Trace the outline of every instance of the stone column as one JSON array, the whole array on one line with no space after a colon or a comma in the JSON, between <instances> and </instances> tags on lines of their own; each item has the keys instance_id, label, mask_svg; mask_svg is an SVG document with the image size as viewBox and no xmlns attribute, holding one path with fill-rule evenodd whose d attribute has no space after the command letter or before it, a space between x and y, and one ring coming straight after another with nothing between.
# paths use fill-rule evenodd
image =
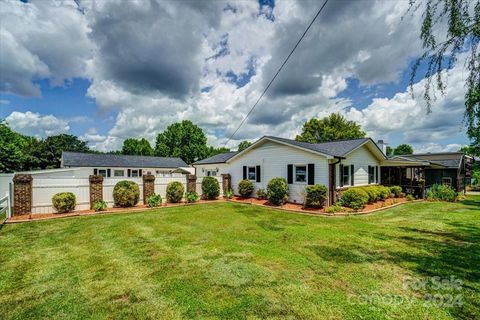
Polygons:
<instances>
[{"instance_id":1,"label":"stone column","mask_svg":"<svg viewBox=\"0 0 480 320\"><path fill-rule=\"evenodd\" d=\"M187 192L196 192L196 182L197 178L196 175L194 175L188 174L187 176L186 174L187 186Z\"/></svg>"},{"instance_id":2,"label":"stone column","mask_svg":"<svg viewBox=\"0 0 480 320\"><path fill-rule=\"evenodd\" d=\"M147 199L150 195L155 194L155 185L154 180L155 182L155 176L153 175L143 175L143 200L144 204L147 204Z\"/></svg>"},{"instance_id":3,"label":"stone column","mask_svg":"<svg viewBox=\"0 0 480 320\"><path fill-rule=\"evenodd\" d=\"M93 209L93 207L96 201L103 200L103 176L95 175L90 175L89 178L89 182L90 202L90 208Z\"/></svg>"},{"instance_id":4,"label":"stone column","mask_svg":"<svg viewBox=\"0 0 480 320\"><path fill-rule=\"evenodd\" d=\"M32 206L32 183L33 177L29 174L16 174L13 179L14 187L14 204L13 202L14 215L31 214Z\"/></svg>"},{"instance_id":5,"label":"stone column","mask_svg":"<svg viewBox=\"0 0 480 320\"><path fill-rule=\"evenodd\" d=\"M222 182L223 192L227 191L228 190L232 190L231 181L231 175L229 174L222 174Z\"/></svg>"}]
</instances>

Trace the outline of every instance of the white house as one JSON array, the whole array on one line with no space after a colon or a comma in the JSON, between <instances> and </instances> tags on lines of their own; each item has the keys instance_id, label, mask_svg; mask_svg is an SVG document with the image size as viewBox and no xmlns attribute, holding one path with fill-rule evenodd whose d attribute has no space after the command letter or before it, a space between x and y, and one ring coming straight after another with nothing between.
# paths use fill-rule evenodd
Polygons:
<instances>
[{"instance_id":1,"label":"white house","mask_svg":"<svg viewBox=\"0 0 480 320\"><path fill-rule=\"evenodd\" d=\"M264 136L242 152L231 152L218 155L193 163L198 177L227 173L231 174L233 191L238 193L238 183L243 179L248 179L252 181L255 187L255 191L261 188L265 188L270 180L275 177L282 177L286 179L289 185L289 202L303 203L305 186L309 185L318 184L327 186L329 193L329 204L334 202L335 191L345 187L378 184L380 179L380 166L387 158L384 153L371 138L365 138L313 144L271 136Z\"/></svg>"}]
</instances>

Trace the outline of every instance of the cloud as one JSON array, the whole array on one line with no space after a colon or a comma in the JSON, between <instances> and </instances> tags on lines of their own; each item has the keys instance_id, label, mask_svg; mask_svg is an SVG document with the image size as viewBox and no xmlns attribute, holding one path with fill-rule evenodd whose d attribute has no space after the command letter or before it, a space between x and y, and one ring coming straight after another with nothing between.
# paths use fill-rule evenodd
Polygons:
<instances>
[{"instance_id":1,"label":"cloud","mask_svg":"<svg viewBox=\"0 0 480 320\"><path fill-rule=\"evenodd\" d=\"M56 117L53 115L41 115L41 114L28 111L24 113L15 111L5 118L6 121L13 130L26 135L34 136L38 138L44 138L48 136L61 134L68 132L70 128L67 121Z\"/></svg>"}]
</instances>

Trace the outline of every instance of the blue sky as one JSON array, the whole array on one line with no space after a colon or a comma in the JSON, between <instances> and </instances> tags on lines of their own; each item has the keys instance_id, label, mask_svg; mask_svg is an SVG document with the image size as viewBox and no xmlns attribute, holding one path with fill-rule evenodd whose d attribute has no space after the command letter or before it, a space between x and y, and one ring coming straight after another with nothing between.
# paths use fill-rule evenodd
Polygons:
<instances>
[{"instance_id":1,"label":"blue sky","mask_svg":"<svg viewBox=\"0 0 480 320\"><path fill-rule=\"evenodd\" d=\"M240 122L263 89L311 18L318 6L317 1L259 2L250 1L172 2L152 2L145 6L129 3L122 6L107 0L95 7L87 3L66 2L54 5L48 1L28 3L13 0L0 3L1 38L0 55L0 115L17 131L42 137L48 134L72 133L88 141L93 148L106 151L119 148L124 139L130 137L144 137L153 142L155 136L173 122L190 119L202 127L212 145L222 145ZM409 4L398 2L373 2L369 7L350 1L329 3L265 98L229 145L232 149L243 139L253 140L267 134L293 138L300 130L303 121L312 117L323 117L332 112L340 112L350 119L359 122L373 139L386 139L393 146L402 143L410 143L419 151L455 150L468 143L462 125L464 87L462 83L463 72L458 66L448 71L450 85L446 96L439 95L429 116L421 99L423 85L421 75L415 79L413 99L408 92L411 65L421 52L421 44L418 39L419 17L412 16L401 20Z\"/></svg>"}]
</instances>

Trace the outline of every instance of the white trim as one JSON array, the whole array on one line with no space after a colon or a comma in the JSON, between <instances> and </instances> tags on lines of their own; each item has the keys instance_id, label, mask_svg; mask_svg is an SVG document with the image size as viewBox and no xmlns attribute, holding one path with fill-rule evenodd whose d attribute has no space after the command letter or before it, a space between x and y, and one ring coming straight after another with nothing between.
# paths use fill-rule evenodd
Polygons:
<instances>
[{"instance_id":1,"label":"white trim","mask_svg":"<svg viewBox=\"0 0 480 320\"><path fill-rule=\"evenodd\" d=\"M294 176L293 181L294 184L303 185L307 185L308 183L308 165L304 164L293 164L294 168L293 173ZM296 171L297 167L305 167L305 181L297 181L297 176Z\"/></svg>"},{"instance_id":2,"label":"white trim","mask_svg":"<svg viewBox=\"0 0 480 320\"><path fill-rule=\"evenodd\" d=\"M387 157L374 141L370 138L363 143L351 150L342 156L345 157L356 150L357 150L363 146L370 142L374 144L374 148L378 149L379 153L382 155L381 159L384 160L388 159ZM368 150L373 154L375 153L371 150Z\"/></svg>"}]
</instances>

